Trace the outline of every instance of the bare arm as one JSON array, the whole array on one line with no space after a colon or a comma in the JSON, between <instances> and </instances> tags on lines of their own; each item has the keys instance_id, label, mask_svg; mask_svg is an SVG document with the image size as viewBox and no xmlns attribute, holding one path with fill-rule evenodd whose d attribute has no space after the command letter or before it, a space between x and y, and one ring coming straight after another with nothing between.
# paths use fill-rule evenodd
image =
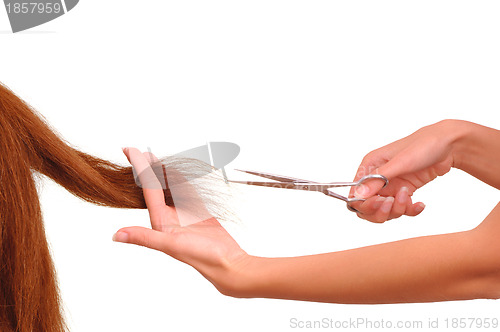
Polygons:
<instances>
[{"instance_id":1,"label":"bare arm","mask_svg":"<svg viewBox=\"0 0 500 332\"><path fill-rule=\"evenodd\" d=\"M234 279L235 285L230 287L236 296L249 297L265 297L339 303L380 303L421 302L489 298L498 298L500 293L500 209L500 203L480 226L473 230L457 233L421 237L333 253L289 258L253 258L248 261L248 265L238 271L242 275Z\"/></svg>"},{"instance_id":2,"label":"bare arm","mask_svg":"<svg viewBox=\"0 0 500 332\"><path fill-rule=\"evenodd\" d=\"M499 298L500 292L500 203L477 228L465 232L421 237L344 251L310 256L283 258L249 258L249 266L243 269L241 280L246 280L242 285L236 284L236 294L243 296L253 296L342 303L376 303L421 302L482 298ZM496 188L500 188L500 131L465 121L455 120L446 120L423 129L368 156L365 166L374 165L384 174L393 179L396 186L407 185L413 191L438 176L444 174L452 167L459 168ZM412 205L410 200L406 205L411 209Z\"/></svg>"},{"instance_id":3,"label":"bare arm","mask_svg":"<svg viewBox=\"0 0 500 332\"><path fill-rule=\"evenodd\" d=\"M464 232L416 238L344 251L300 257L272 258L255 257L245 253L218 222L213 218L185 227L180 227L175 209L166 205L161 189L143 189L153 228L129 227L119 230L114 236L115 241L137 244L161 251L194 267L223 294L238 297L260 297L343 303L376 303L419 302L500 297L500 205L475 229ZM138 169L147 168L147 160L136 148L125 151L132 164ZM498 181L499 173L486 171L478 164L470 166L472 174L479 171L484 181ZM492 153L491 148L485 143L485 153ZM485 161L497 157L483 156ZM141 178L141 182L145 183L149 180ZM141 172L142 176L146 176L147 172ZM435 171L432 167L429 174Z\"/></svg>"},{"instance_id":4,"label":"bare arm","mask_svg":"<svg viewBox=\"0 0 500 332\"><path fill-rule=\"evenodd\" d=\"M454 167L458 168L466 172L484 182L500 190L500 131L495 129L464 121L454 120L453 125L460 134L454 144Z\"/></svg>"}]
</instances>

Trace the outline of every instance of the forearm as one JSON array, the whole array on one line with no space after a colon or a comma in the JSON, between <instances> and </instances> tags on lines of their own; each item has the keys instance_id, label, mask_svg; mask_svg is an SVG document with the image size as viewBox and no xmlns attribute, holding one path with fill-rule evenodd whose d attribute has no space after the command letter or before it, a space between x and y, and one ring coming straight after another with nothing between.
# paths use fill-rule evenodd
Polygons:
<instances>
[{"instance_id":1,"label":"forearm","mask_svg":"<svg viewBox=\"0 0 500 332\"><path fill-rule=\"evenodd\" d=\"M499 273L495 268L499 256L484 252L477 242L476 230L465 232L416 238L339 252L308 256L284 258L252 258L247 267L239 274L237 287L233 295L240 297L261 297L337 303L379 303L422 302L497 297L498 291Z\"/></svg>"},{"instance_id":2,"label":"forearm","mask_svg":"<svg viewBox=\"0 0 500 332\"><path fill-rule=\"evenodd\" d=\"M457 136L453 144L454 166L470 174L484 182L496 188L500 189L500 131L473 123L464 121L452 120L450 122L454 131Z\"/></svg>"}]
</instances>

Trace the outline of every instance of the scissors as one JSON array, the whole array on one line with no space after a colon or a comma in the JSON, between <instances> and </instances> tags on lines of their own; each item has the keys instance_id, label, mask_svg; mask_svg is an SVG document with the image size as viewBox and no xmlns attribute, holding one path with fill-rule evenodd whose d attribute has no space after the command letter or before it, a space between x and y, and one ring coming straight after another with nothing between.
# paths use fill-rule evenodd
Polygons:
<instances>
[{"instance_id":1,"label":"scissors","mask_svg":"<svg viewBox=\"0 0 500 332\"><path fill-rule=\"evenodd\" d=\"M362 198L350 197L343 196L333 191L332 188L357 186L370 179L380 179L385 182L384 187L388 185L388 180L385 176L378 174L371 174L363 177L359 180L355 182L333 182L327 183L315 182L286 176L276 175L268 173L243 170L236 170L238 171L258 176L276 181L277 182L259 181L237 181L229 180L229 182L236 183L259 186L289 189L312 191L320 192L328 196L336 198L346 202L347 207L350 211L357 212L357 210L350 206L350 203L358 201L366 201Z\"/></svg>"}]
</instances>

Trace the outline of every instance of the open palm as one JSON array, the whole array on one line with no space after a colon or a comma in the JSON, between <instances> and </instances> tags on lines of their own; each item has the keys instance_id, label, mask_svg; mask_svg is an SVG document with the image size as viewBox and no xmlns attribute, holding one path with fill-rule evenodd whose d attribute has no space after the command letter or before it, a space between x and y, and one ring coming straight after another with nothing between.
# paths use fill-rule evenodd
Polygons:
<instances>
[{"instance_id":1,"label":"open palm","mask_svg":"<svg viewBox=\"0 0 500 332\"><path fill-rule=\"evenodd\" d=\"M152 229L135 226L122 228L114 236L115 241L135 244L161 251L176 259L194 267L218 288L224 287L215 283L219 274L223 274L229 265L237 265L248 256L216 219L210 216L204 207L201 198L193 194L195 190L186 180L183 184L182 191L190 191L191 206L196 206L196 213L179 208L175 208L166 205L162 187L150 165L150 161L156 162L155 157L148 153L143 154L138 149L129 148L123 150L139 176L143 189L144 197L149 211Z\"/></svg>"}]
</instances>

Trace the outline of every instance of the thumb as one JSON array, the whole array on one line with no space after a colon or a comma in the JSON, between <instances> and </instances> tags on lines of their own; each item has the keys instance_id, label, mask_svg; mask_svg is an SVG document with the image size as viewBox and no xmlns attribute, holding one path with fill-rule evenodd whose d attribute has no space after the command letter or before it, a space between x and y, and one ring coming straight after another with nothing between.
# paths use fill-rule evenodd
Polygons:
<instances>
[{"instance_id":1,"label":"thumb","mask_svg":"<svg viewBox=\"0 0 500 332\"><path fill-rule=\"evenodd\" d=\"M374 178L372 179L368 179L361 184L357 185L354 192L354 197L364 199L372 196L378 193L385 185L385 181L381 179ZM379 174L376 169L375 174Z\"/></svg>"},{"instance_id":2,"label":"thumb","mask_svg":"<svg viewBox=\"0 0 500 332\"><path fill-rule=\"evenodd\" d=\"M166 238L167 234L159 231L143 227L135 226L120 229L114 234L112 239L116 242L129 243L134 244L153 249L164 252L164 250L167 239Z\"/></svg>"},{"instance_id":3,"label":"thumb","mask_svg":"<svg viewBox=\"0 0 500 332\"><path fill-rule=\"evenodd\" d=\"M382 175L390 181L395 178L403 174L413 171L419 167L419 163L416 157L419 154L415 153L402 153L394 157L370 174L378 174ZM372 196L379 192L384 187L385 183L380 179L369 179L356 187L354 194L355 198L367 198Z\"/></svg>"}]
</instances>

